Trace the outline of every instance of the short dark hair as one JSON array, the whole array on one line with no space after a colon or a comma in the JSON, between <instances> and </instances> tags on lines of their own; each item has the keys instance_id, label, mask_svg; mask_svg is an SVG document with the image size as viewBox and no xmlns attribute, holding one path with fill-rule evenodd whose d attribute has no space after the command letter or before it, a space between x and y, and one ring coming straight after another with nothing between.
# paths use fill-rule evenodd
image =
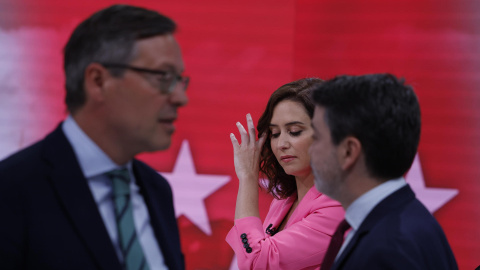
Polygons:
<instances>
[{"instance_id":1,"label":"short dark hair","mask_svg":"<svg viewBox=\"0 0 480 270\"><path fill-rule=\"evenodd\" d=\"M110 62L123 64L127 64L134 56L135 49L134 46L136 41L142 39L159 35L170 34L174 32L176 28L176 24L169 18L154 11L139 7L127 5L114 5L97 12L78 25L71 35L64 49L64 67L66 78L66 96L65 101L68 109L72 114L85 103L86 98L84 88L84 73L87 66L94 62ZM120 70L112 70L112 75L117 76L122 76L124 71Z\"/></svg>"},{"instance_id":2,"label":"short dark hair","mask_svg":"<svg viewBox=\"0 0 480 270\"><path fill-rule=\"evenodd\" d=\"M274 110L277 104L284 100L288 100L297 102L303 106L310 118L313 118L314 109L314 105L311 99L311 91L320 83L324 81L317 78L304 78L284 85L277 89L271 96L267 104L265 111L259 119L257 127L259 136L266 132L267 138L261 150L260 165L260 173L267 178L263 185L264 188L277 199L282 199L290 196L297 191L295 177L287 174L277 160L271 148L271 136L270 125Z\"/></svg>"},{"instance_id":3,"label":"short dark hair","mask_svg":"<svg viewBox=\"0 0 480 270\"><path fill-rule=\"evenodd\" d=\"M366 166L371 176L386 180L400 177L408 171L415 157L420 137L421 125L420 107L416 96L411 86L405 85L404 79L398 79L390 74L373 74L360 76L339 76L322 84L313 91L313 99L315 104L325 108L325 120L331 132L333 144L337 145L348 136L354 136L360 141L365 157Z\"/></svg>"}]
</instances>

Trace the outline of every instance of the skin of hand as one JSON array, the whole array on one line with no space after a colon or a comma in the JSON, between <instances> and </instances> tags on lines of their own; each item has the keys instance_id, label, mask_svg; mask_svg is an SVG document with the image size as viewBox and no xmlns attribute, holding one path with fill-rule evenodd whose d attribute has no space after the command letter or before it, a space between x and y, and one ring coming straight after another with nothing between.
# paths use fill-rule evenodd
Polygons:
<instances>
[{"instance_id":1,"label":"skin of hand","mask_svg":"<svg viewBox=\"0 0 480 270\"><path fill-rule=\"evenodd\" d=\"M234 134L230 133L230 137L234 150L234 164L236 173L239 180L239 186L236 205L235 215L235 219L238 219L249 216L254 216L259 217L258 202L258 182L260 153L266 138L266 134L262 134L258 141L256 139L256 130L251 115L247 113L247 123L248 133L247 131L240 122L237 122L237 127L240 133L241 143L239 143Z\"/></svg>"}]
</instances>

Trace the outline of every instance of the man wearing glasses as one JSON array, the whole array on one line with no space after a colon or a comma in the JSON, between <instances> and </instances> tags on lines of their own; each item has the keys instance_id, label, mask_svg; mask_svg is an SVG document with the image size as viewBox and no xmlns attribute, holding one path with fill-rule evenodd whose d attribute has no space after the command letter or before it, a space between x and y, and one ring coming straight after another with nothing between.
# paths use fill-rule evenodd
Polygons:
<instances>
[{"instance_id":1,"label":"man wearing glasses","mask_svg":"<svg viewBox=\"0 0 480 270\"><path fill-rule=\"evenodd\" d=\"M181 76L184 69L180 48L173 35L176 25L172 20L151 10L125 5L116 5L97 12L77 26L67 43L64 52L64 66L66 77L66 103L70 116L43 140L0 162L0 211L2 218L0 225L0 263L3 269L184 269L184 262L173 205L171 188L165 179L148 166L133 158L141 152L163 150L169 148L177 117L177 109L187 103L186 90L189 78Z\"/></svg>"}]
</instances>

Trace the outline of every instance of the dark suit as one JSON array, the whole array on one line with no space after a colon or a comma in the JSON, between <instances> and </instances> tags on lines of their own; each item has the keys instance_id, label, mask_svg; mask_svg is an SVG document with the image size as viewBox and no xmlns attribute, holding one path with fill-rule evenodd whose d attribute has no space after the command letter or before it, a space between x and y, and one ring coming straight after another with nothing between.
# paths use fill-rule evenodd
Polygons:
<instances>
[{"instance_id":1,"label":"dark suit","mask_svg":"<svg viewBox=\"0 0 480 270\"><path fill-rule=\"evenodd\" d=\"M331 269L405 269L409 270L420 269L458 269L455 259L443 231L438 223L425 207L417 200L411 188L407 185L392 194L380 202L367 216L347 246Z\"/></svg>"},{"instance_id":2,"label":"dark suit","mask_svg":"<svg viewBox=\"0 0 480 270\"><path fill-rule=\"evenodd\" d=\"M61 129L61 125L43 140L23 150L0 162L0 269L57 269L61 270L122 269L96 204L78 163L72 148ZM181 252L178 229L174 212L171 189L167 181L147 165L135 159L132 165L134 173L149 212L151 224L167 265L171 269L184 269L184 260Z\"/></svg>"}]
</instances>

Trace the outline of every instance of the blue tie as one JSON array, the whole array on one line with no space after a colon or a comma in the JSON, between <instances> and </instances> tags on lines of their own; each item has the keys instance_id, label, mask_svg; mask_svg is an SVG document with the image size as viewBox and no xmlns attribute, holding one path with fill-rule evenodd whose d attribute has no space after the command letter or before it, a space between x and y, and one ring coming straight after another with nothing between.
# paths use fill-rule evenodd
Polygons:
<instances>
[{"instance_id":1,"label":"blue tie","mask_svg":"<svg viewBox=\"0 0 480 270\"><path fill-rule=\"evenodd\" d=\"M114 205L120 247L123 255L124 263L124 269L129 270L149 270L149 266L146 262L144 254L136 233L133 216L133 210L130 195L130 177L128 169L124 168L111 171L106 174L112 180Z\"/></svg>"}]
</instances>

